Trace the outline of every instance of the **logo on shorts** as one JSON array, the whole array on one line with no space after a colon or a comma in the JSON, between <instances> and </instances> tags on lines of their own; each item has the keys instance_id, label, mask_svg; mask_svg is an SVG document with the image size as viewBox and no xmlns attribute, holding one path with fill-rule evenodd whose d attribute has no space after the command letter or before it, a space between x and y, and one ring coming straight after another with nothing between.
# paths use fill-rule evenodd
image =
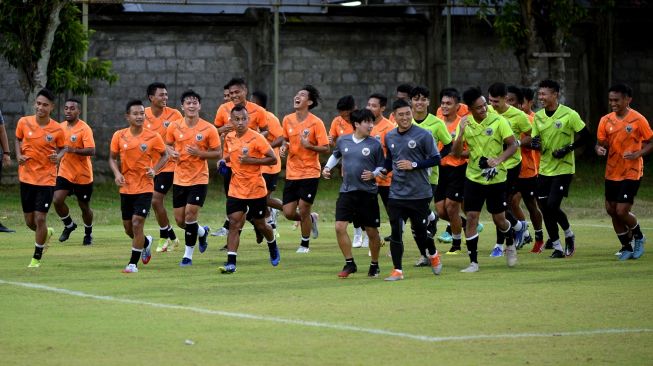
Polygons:
<instances>
[{"instance_id":1,"label":"logo on shorts","mask_svg":"<svg viewBox=\"0 0 653 366\"><path fill-rule=\"evenodd\" d=\"M368 156L370 153L370 149L366 147L367 148L363 148L362 151L362 155L364 156Z\"/></svg>"},{"instance_id":2,"label":"logo on shorts","mask_svg":"<svg viewBox=\"0 0 653 366\"><path fill-rule=\"evenodd\" d=\"M140 150L144 152L147 150L147 144L144 143L140 145Z\"/></svg>"},{"instance_id":3,"label":"logo on shorts","mask_svg":"<svg viewBox=\"0 0 653 366\"><path fill-rule=\"evenodd\" d=\"M77 140L77 136L73 134L74 135L71 135L70 139L72 142L76 142Z\"/></svg>"},{"instance_id":4,"label":"logo on shorts","mask_svg":"<svg viewBox=\"0 0 653 366\"><path fill-rule=\"evenodd\" d=\"M627 133L631 133L633 129L634 128L630 125L627 125L625 129Z\"/></svg>"},{"instance_id":5,"label":"logo on shorts","mask_svg":"<svg viewBox=\"0 0 653 366\"><path fill-rule=\"evenodd\" d=\"M198 141L202 141L203 137L204 136L200 133L199 133L195 136L197 142Z\"/></svg>"},{"instance_id":6,"label":"logo on shorts","mask_svg":"<svg viewBox=\"0 0 653 366\"><path fill-rule=\"evenodd\" d=\"M171 122L166 120L166 121L163 122L164 127L165 127L167 128L170 124Z\"/></svg>"},{"instance_id":7,"label":"logo on shorts","mask_svg":"<svg viewBox=\"0 0 653 366\"><path fill-rule=\"evenodd\" d=\"M45 138L47 142L52 142L53 140L53 136L51 134L47 134Z\"/></svg>"},{"instance_id":8,"label":"logo on shorts","mask_svg":"<svg viewBox=\"0 0 653 366\"><path fill-rule=\"evenodd\" d=\"M408 143L408 147L412 149L416 147L416 142L414 140L410 140Z\"/></svg>"},{"instance_id":9,"label":"logo on shorts","mask_svg":"<svg viewBox=\"0 0 653 366\"><path fill-rule=\"evenodd\" d=\"M560 129L562 126L562 122L560 120L556 120L554 123L554 126L558 129Z\"/></svg>"},{"instance_id":10,"label":"logo on shorts","mask_svg":"<svg viewBox=\"0 0 653 366\"><path fill-rule=\"evenodd\" d=\"M492 136L493 132L493 129L491 128L487 128L484 132L486 136Z\"/></svg>"}]
</instances>

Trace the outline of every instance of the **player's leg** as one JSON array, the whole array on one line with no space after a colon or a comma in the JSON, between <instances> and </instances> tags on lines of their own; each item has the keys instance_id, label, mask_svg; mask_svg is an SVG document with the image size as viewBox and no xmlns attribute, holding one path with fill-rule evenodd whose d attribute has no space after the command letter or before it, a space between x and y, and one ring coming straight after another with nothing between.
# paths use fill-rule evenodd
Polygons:
<instances>
[{"instance_id":1,"label":"player's leg","mask_svg":"<svg viewBox=\"0 0 653 366\"><path fill-rule=\"evenodd\" d=\"M479 271L478 254L478 247L479 235L477 231L477 227L479 220L481 210L485 202L486 193L485 190L485 186L472 181L468 179L465 179L464 188L464 201L466 213L466 226L465 230L466 242L470 263L468 267L460 271L463 272L470 273Z\"/></svg>"},{"instance_id":2,"label":"player's leg","mask_svg":"<svg viewBox=\"0 0 653 366\"><path fill-rule=\"evenodd\" d=\"M403 273L402 260L404 248L403 243L403 230L404 222L403 217L405 216L404 212L405 204L403 200L389 199L387 207L391 229L390 242L390 250L394 269L390 275L384 279L387 281L395 281L403 279Z\"/></svg>"},{"instance_id":3,"label":"player's leg","mask_svg":"<svg viewBox=\"0 0 653 366\"><path fill-rule=\"evenodd\" d=\"M73 183L62 177L57 177L53 197L53 204L56 212L62 222L64 227L58 241L63 242L69 239L70 234L77 228L77 224L73 220L70 215L69 208L65 201L69 194L74 190Z\"/></svg>"},{"instance_id":4,"label":"player's leg","mask_svg":"<svg viewBox=\"0 0 653 366\"><path fill-rule=\"evenodd\" d=\"M222 273L230 274L236 272L237 258L237 252L240 241L240 233L246 220L247 202L243 200L231 197L228 196L226 206L227 216L229 220L229 231L227 235L227 261L219 268Z\"/></svg>"},{"instance_id":5,"label":"player's leg","mask_svg":"<svg viewBox=\"0 0 653 366\"><path fill-rule=\"evenodd\" d=\"M93 225L94 213L90 205L93 189L93 183L83 185L77 185L75 192L77 198L78 204L82 214L82 220L84 224L84 230L83 245L92 245L92 233Z\"/></svg>"}]
</instances>

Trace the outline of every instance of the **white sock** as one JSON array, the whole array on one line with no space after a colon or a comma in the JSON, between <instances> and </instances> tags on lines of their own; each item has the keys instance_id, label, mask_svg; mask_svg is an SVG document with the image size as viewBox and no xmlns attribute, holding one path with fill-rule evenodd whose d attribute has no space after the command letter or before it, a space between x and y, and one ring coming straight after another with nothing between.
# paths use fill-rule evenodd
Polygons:
<instances>
[{"instance_id":1,"label":"white sock","mask_svg":"<svg viewBox=\"0 0 653 366\"><path fill-rule=\"evenodd\" d=\"M561 245L561 244L560 240L555 240L557 241L553 242L554 249L557 250L562 251L563 249Z\"/></svg>"},{"instance_id":2,"label":"white sock","mask_svg":"<svg viewBox=\"0 0 653 366\"><path fill-rule=\"evenodd\" d=\"M502 248L502 245L504 244L495 244L495 248Z\"/></svg>"},{"instance_id":3,"label":"white sock","mask_svg":"<svg viewBox=\"0 0 653 366\"><path fill-rule=\"evenodd\" d=\"M571 229L572 228L569 228L564 231L565 238L570 237L574 235Z\"/></svg>"},{"instance_id":4,"label":"white sock","mask_svg":"<svg viewBox=\"0 0 653 366\"><path fill-rule=\"evenodd\" d=\"M185 246L185 250L184 257L190 259L192 259L195 246Z\"/></svg>"},{"instance_id":5,"label":"white sock","mask_svg":"<svg viewBox=\"0 0 653 366\"><path fill-rule=\"evenodd\" d=\"M354 235L356 236L360 236L362 233L362 228L360 227L356 228L355 226L354 231Z\"/></svg>"},{"instance_id":6,"label":"white sock","mask_svg":"<svg viewBox=\"0 0 653 366\"><path fill-rule=\"evenodd\" d=\"M522 221L517 221L517 222L513 227L513 228L515 231L519 231L522 230L523 224L522 226Z\"/></svg>"},{"instance_id":7,"label":"white sock","mask_svg":"<svg viewBox=\"0 0 653 366\"><path fill-rule=\"evenodd\" d=\"M434 212L432 211L431 211L428 217L428 221L431 222L435 220L436 220L436 216Z\"/></svg>"},{"instance_id":8,"label":"white sock","mask_svg":"<svg viewBox=\"0 0 653 366\"><path fill-rule=\"evenodd\" d=\"M197 229L198 237L201 237L205 235L205 231L203 226L199 226L198 224L198 231Z\"/></svg>"}]
</instances>

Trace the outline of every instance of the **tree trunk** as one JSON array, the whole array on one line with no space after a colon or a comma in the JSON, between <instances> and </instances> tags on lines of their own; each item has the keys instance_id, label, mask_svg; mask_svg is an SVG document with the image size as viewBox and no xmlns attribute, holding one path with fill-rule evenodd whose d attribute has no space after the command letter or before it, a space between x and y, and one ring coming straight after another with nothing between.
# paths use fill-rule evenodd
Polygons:
<instances>
[{"instance_id":1,"label":"tree trunk","mask_svg":"<svg viewBox=\"0 0 653 366\"><path fill-rule=\"evenodd\" d=\"M538 34L535 19L532 13L533 11L533 7L532 0L523 0L519 1L521 12L522 22L528 29L528 34L527 43L524 47L524 51L517 55L520 68L521 80L522 85L533 88L540 78L540 62L532 56L533 52L537 52L541 49L540 44L538 41Z\"/></svg>"},{"instance_id":2,"label":"tree trunk","mask_svg":"<svg viewBox=\"0 0 653 366\"><path fill-rule=\"evenodd\" d=\"M427 78L426 82L428 87L431 91L432 101L437 101L437 105L439 105L437 98L441 89L445 87L446 79L446 55L444 51L446 42L444 38L445 29L444 29L442 12L444 7L444 0L437 0L435 5L429 8L429 12L430 24L428 29L428 33L426 41L426 70Z\"/></svg>"}]
</instances>

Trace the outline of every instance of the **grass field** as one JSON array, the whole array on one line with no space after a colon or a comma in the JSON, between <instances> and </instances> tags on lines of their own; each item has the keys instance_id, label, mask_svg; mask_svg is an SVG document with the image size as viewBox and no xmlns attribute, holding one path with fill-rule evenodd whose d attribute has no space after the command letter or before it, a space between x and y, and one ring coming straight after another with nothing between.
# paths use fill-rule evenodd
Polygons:
<instances>
[{"instance_id":1,"label":"grass field","mask_svg":"<svg viewBox=\"0 0 653 366\"><path fill-rule=\"evenodd\" d=\"M368 261L366 249L354 249L360 272L343 281L336 276L343 263L332 228L337 183L323 183L315 207L321 215L320 238L311 241L311 252L306 255L294 254L299 235L286 220L280 220L282 262L276 269L268 265L267 248L256 245L252 229L244 230L236 275L221 275L217 270L227 255L218 251L225 239L211 237L205 254L195 253L193 268L178 268L182 252L155 253L151 262L135 275L120 274L128 259L130 245L120 226L117 189L108 185L97 187L94 204L97 217L92 247L81 247L82 229L78 229L64 245L56 241L62 227L52 210L48 222L58 231L38 270L26 268L33 251L33 236L22 223L17 186L0 187L0 221L18 230L17 234L0 234L0 364L113 365L117 364L206 365L216 364L279 365L389 364L398 365L555 365L650 365L653 358L653 306L651 290L653 274L650 251L637 261L618 262L613 254L619 246L603 209L602 180L591 166L578 175L566 205L577 239L577 254L571 259L553 260L521 250L517 268L507 269L503 258L488 258L494 239L493 226L485 215L486 230L481 235L479 259L481 271L472 275L458 272L468 264L467 256L444 256L444 274L435 278L429 269L411 267L418 254L411 238L406 243L405 280L393 284L366 277ZM653 189L643 183L635 208L645 232L653 236ZM224 199L214 183L200 221L215 227L224 219ZM390 273L391 261L384 246L381 266L383 275ZM156 236L156 222L150 217L145 230ZM72 215L79 221L79 212L71 198ZM388 234L387 223L381 231Z\"/></svg>"}]
</instances>

